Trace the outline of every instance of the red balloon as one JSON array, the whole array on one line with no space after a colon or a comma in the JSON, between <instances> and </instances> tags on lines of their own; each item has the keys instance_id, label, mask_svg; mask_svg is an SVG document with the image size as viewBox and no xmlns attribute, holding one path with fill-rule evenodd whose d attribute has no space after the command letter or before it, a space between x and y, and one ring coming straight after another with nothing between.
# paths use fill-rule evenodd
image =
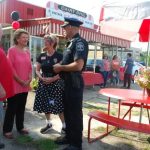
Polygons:
<instances>
[{"instance_id":1,"label":"red balloon","mask_svg":"<svg viewBox=\"0 0 150 150\"><path fill-rule=\"evenodd\" d=\"M12 24L13 29L17 29L20 28L20 23L17 21L13 21Z\"/></svg>"}]
</instances>

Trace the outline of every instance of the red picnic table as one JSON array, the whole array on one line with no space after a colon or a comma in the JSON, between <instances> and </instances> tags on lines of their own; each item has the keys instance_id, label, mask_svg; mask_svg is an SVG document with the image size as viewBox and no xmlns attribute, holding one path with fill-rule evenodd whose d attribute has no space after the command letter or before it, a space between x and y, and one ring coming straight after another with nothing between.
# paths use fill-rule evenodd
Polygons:
<instances>
[{"instance_id":1,"label":"red picnic table","mask_svg":"<svg viewBox=\"0 0 150 150\"><path fill-rule=\"evenodd\" d=\"M147 96L147 94L144 94L143 91L127 89L126 89L106 88L104 89L102 89L98 92L101 94L108 97L108 113L105 113L99 110L91 112L88 114L90 118L89 117L88 132L88 141L91 142L103 137L109 134L109 133L113 130L109 131L108 125L110 125L120 128L136 131L145 133L150 134L150 124L148 124L142 123L142 114L143 108L150 109L150 97ZM91 140L90 133L91 123L91 119L95 119L99 121L103 122L107 124L107 129L105 133ZM134 122L129 120L125 120L125 118L131 111L133 107L140 107L141 109L140 113L139 122ZM111 116L110 113L110 102L114 100L110 98L114 98L118 100L118 116ZM129 108L122 118L121 116L120 118L120 108L121 104L125 104L124 103L128 104ZM148 112L148 119L149 117L149 110Z\"/></svg>"},{"instance_id":2,"label":"red picnic table","mask_svg":"<svg viewBox=\"0 0 150 150\"><path fill-rule=\"evenodd\" d=\"M91 71L84 71L82 74L85 86L93 85L98 84L100 84L104 82L103 80L103 76L99 73L95 73Z\"/></svg>"}]
</instances>

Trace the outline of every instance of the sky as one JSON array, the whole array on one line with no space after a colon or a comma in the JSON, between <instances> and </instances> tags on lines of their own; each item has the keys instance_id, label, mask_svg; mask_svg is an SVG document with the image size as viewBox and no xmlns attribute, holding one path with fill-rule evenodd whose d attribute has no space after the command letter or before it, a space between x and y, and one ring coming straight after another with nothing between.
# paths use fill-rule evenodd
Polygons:
<instances>
[{"instance_id":1,"label":"sky","mask_svg":"<svg viewBox=\"0 0 150 150\"><path fill-rule=\"evenodd\" d=\"M94 23L97 24L98 24L99 20L100 12L101 7L104 5L115 5L119 4L124 5L133 3L137 1L137 0L51 0L52 1L57 3L60 4L70 7L75 9L86 13L92 15L94 19ZM46 3L50 0L19 0L22 1L24 1L32 4L44 7L46 7ZM146 0L138 0L139 3L140 2L144 1ZM105 14L108 15L110 14Z\"/></svg>"},{"instance_id":2,"label":"sky","mask_svg":"<svg viewBox=\"0 0 150 150\"><path fill-rule=\"evenodd\" d=\"M92 15L94 19L94 23L97 24L99 23L99 19L101 7L104 5L113 5L122 4L122 5L126 4L130 4L136 2L138 1L137 0L55 0L51 0L52 1L62 5L67 6L86 13ZM45 7L46 7L46 3L50 0L19 0L21 1L25 1L25 2L33 4L38 6ZM137 47L146 50L147 46L147 44L145 44L137 42L133 42L131 46ZM144 0L138 0L139 1L137 2L141 2L146 1ZM146 0L147 1L150 1L150 0Z\"/></svg>"},{"instance_id":3,"label":"sky","mask_svg":"<svg viewBox=\"0 0 150 150\"><path fill-rule=\"evenodd\" d=\"M97 25L99 18L101 5L103 0L51 0L52 1L62 5L70 7L80 11L84 12L88 14L90 14L94 17L94 21ZM26 1L26 2L34 4L39 6L46 7L46 5L47 1L50 1L48 0L20 0L22 1Z\"/></svg>"}]
</instances>

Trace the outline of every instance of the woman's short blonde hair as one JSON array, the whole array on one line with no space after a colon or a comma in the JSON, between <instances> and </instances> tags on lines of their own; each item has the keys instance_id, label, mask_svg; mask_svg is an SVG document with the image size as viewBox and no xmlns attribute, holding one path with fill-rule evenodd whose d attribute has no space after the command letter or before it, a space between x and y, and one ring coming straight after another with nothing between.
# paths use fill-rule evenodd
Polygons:
<instances>
[{"instance_id":1,"label":"woman's short blonde hair","mask_svg":"<svg viewBox=\"0 0 150 150\"><path fill-rule=\"evenodd\" d=\"M56 49L57 48L58 40L57 36L53 34L48 35L48 34L44 36L44 39L48 41L50 44L53 43L54 43L53 48Z\"/></svg>"},{"instance_id":2,"label":"woman's short blonde hair","mask_svg":"<svg viewBox=\"0 0 150 150\"><path fill-rule=\"evenodd\" d=\"M15 45L19 44L18 43L17 39L19 39L22 34L26 34L29 35L29 34L26 30L22 29L17 29L14 33L14 35L13 40Z\"/></svg>"}]
</instances>

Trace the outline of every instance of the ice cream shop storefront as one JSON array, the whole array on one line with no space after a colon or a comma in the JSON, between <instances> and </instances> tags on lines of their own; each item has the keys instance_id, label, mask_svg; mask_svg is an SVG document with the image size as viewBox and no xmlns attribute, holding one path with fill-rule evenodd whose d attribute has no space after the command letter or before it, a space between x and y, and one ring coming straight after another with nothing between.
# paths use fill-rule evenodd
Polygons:
<instances>
[{"instance_id":1,"label":"ice cream shop storefront","mask_svg":"<svg viewBox=\"0 0 150 150\"><path fill-rule=\"evenodd\" d=\"M100 31L97 31L98 27L98 26L94 24L94 22L93 17L89 14L68 7L63 5L52 2L47 2L46 8L41 8L30 4L26 4L22 2L17 0L13 0L14 4L8 9L10 5L10 0L5 0L0 3L0 7L7 11L6 16L7 17L2 17L0 20L6 24L7 24L7 27L4 27L3 45L6 52L8 48L13 44L12 39L13 30L11 26L12 21L10 17L9 17L12 11L17 10L18 10L20 18L18 21L20 25L20 28L22 28L28 31L30 35L30 37L29 46L31 51L33 63L35 63L36 59L36 58L41 52L43 45L43 36L46 34L57 34L59 38L59 45L58 50L63 51L65 44L65 40L62 35L63 33L63 29L61 28L61 24L63 24L64 17L73 17L77 18L83 22L83 26L81 26L80 31L80 35L88 41L90 46L90 51L95 52L92 57L97 58L95 57L100 57L105 50L108 51L114 49L116 50L121 48L123 50L130 47L130 41L106 35L100 33ZM2 9L0 11L1 12Z\"/></svg>"}]
</instances>

